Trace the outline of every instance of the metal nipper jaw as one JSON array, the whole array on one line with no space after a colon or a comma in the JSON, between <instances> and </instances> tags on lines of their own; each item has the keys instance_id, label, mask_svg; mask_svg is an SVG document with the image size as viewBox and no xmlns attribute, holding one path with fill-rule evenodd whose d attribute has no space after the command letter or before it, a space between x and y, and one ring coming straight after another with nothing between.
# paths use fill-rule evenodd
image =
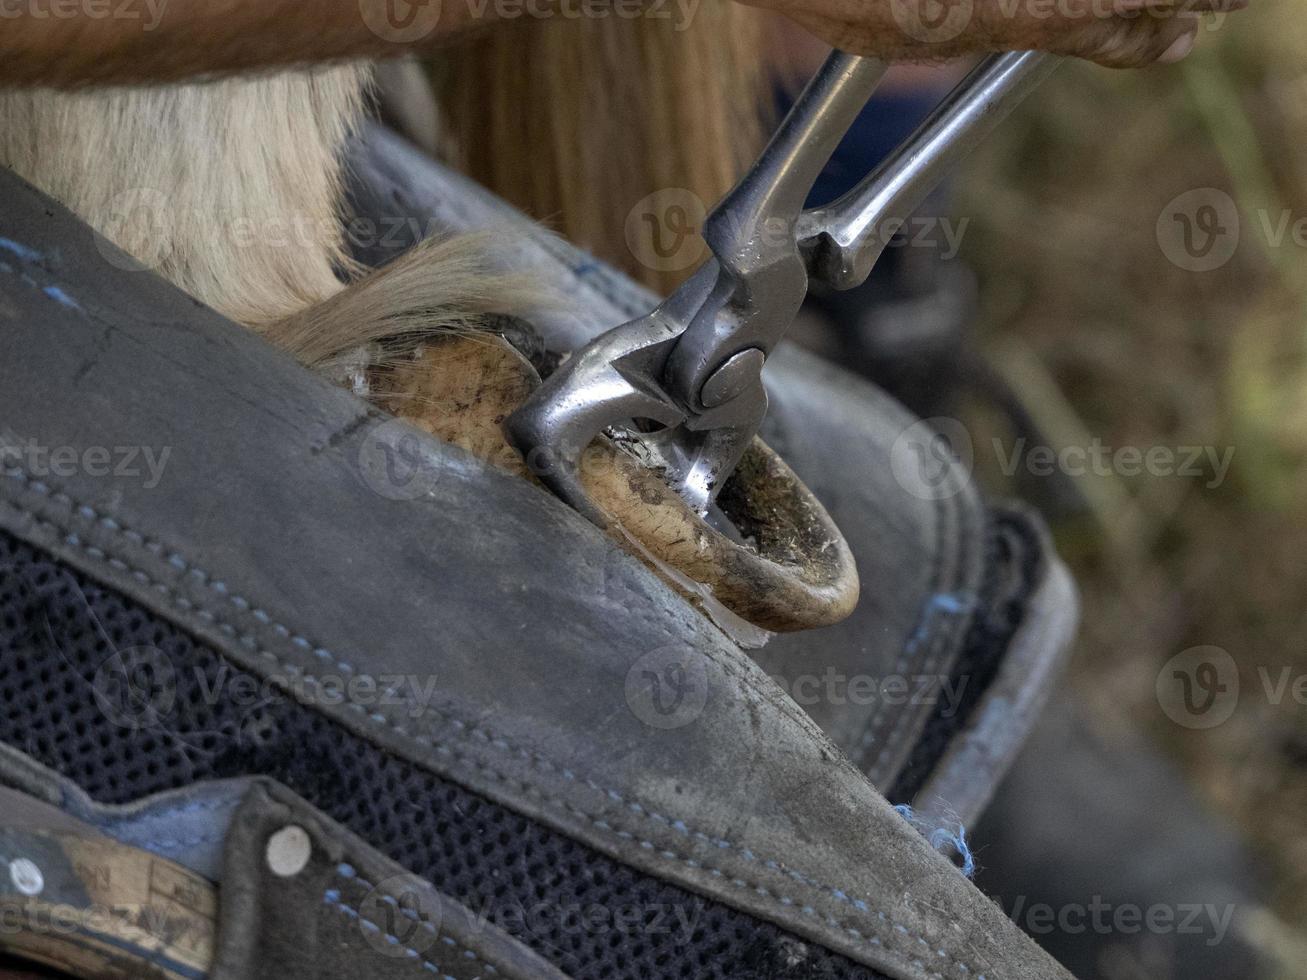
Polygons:
<instances>
[{"instance_id":1,"label":"metal nipper jaw","mask_svg":"<svg viewBox=\"0 0 1307 980\"><path fill-rule=\"evenodd\" d=\"M1055 68L1058 59L1034 52L988 57L936 109L911 137L856 187L831 205L805 211L803 205L819 174L888 69L881 61L834 52L812 79L753 168L707 217L702 233L713 255L678 289L649 314L607 332L574 354L504 424L509 440L549 489L593 522L605 527L609 520L588 496L581 478L582 454L603 431L636 433L675 491L703 517L757 432L768 408L762 368L796 315L814 278L842 290L863 283L891 238L947 172Z\"/></svg>"}]
</instances>

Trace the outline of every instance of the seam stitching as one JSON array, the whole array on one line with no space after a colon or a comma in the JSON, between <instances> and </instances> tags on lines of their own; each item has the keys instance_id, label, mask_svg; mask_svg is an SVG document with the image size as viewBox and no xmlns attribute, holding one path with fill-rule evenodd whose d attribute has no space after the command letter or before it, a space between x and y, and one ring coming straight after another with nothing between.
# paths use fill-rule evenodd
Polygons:
<instances>
[{"instance_id":1,"label":"seam stitching","mask_svg":"<svg viewBox=\"0 0 1307 980\"><path fill-rule=\"evenodd\" d=\"M362 930L371 927L391 945L403 950L407 955L408 960L428 972L438 975L441 980L457 980L435 964L423 957L415 948L405 945L402 940L386 932L382 927L365 916L357 909L343 901L339 892L334 889L326 889L323 894L323 903L335 907L348 917L358 921Z\"/></svg>"},{"instance_id":2,"label":"seam stitching","mask_svg":"<svg viewBox=\"0 0 1307 980\"><path fill-rule=\"evenodd\" d=\"M172 850L225 840L227 836L226 830L193 838L165 839L152 839L148 837L141 838L142 845L148 848L155 848Z\"/></svg>"},{"instance_id":3,"label":"seam stitching","mask_svg":"<svg viewBox=\"0 0 1307 980\"><path fill-rule=\"evenodd\" d=\"M484 959L468 946L453 937L441 934L436 926L418 917L414 911L401 905L393 896L383 889L382 900L398 911L408 919L434 935L445 945L460 951L464 957L483 965L487 973L499 975L498 968ZM335 877L341 881L349 881L370 892L379 887L361 877L353 866L347 863L340 863L335 870ZM442 893L436 892L442 898L446 898Z\"/></svg>"},{"instance_id":4,"label":"seam stitching","mask_svg":"<svg viewBox=\"0 0 1307 980\"><path fill-rule=\"evenodd\" d=\"M929 602L939 592L942 581L944 504L943 499L937 498L932 501L934 551L929 576L927 605L918 615L918 628L924 625L929 632L929 640L934 641L933 630L930 623L923 618L929 614ZM887 710L883 702L876 706L866 724L859 744L862 749L867 749L882 735L882 722ZM904 672L913 653L906 645L898 651L895 662L895 671L900 674ZM878 774L883 767L884 749L870 769Z\"/></svg>"},{"instance_id":5,"label":"seam stitching","mask_svg":"<svg viewBox=\"0 0 1307 980\"><path fill-rule=\"evenodd\" d=\"M963 616L935 617L933 613L938 596L944 593L943 549L948 537L942 525L936 531L938 559L930 596L922 612L922 624L930 631L925 654L916 668L929 675L938 672L948 647L966 639L966 632L961 625L974 619L976 612L974 598L970 600ZM958 501L956 507L948 507L939 501L939 517L949 510L958 531L958 539L963 543L952 552L955 562L954 577L959 579L967 573L966 567L972 551L966 501ZM891 717L882 720L888 728L882 760L894 757L907 737L909 726L893 725ZM921 718L921 727L913 725L914 737L919 740L924 734L933 712L926 712ZM900 771L911 756L910 747L900 760ZM909 652L905 649L900 672L906 671ZM958 647L953 665L966 651ZM914 722L920 717L914 714Z\"/></svg>"},{"instance_id":6,"label":"seam stitching","mask_svg":"<svg viewBox=\"0 0 1307 980\"><path fill-rule=\"evenodd\" d=\"M528 783L512 779L482 761L449 748L424 733L414 733L381 714L352 702L345 706L374 723L492 777L534 795L618 839L632 841L666 859L676 861L789 908L794 908L864 944L889 950L876 935L869 937L808 905L749 881L734 877L706 863L660 847L587 812ZM668 827L682 835L737 854L746 860L787 876L861 912L872 914L867 903L770 859L762 858L740 845L693 830L685 822L665 816L527 750L434 709L409 702L420 714L433 716L451 726L463 742L474 739L503 753L517 756L532 766L584 785L618 803L642 819ZM211 590L229 600L240 611L273 628L276 633L341 669L352 670L328 651L285 627L246 601L174 551L34 478L18 467L9 466L3 472L33 492L61 504L116 535L146 549L181 572L190 574ZM13 501L5 500L6 505L58 534L66 544L156 590L184 612L194 614L294 676L300 676L316 685L319 679L306 668L284 662L262 646L252 634L242 633L212 612L178 594L174 588L133 567ZM888 917L882 910L873 914L892 929L968 975L974 972L970 966Z\"/></svg>"}]
</instances>

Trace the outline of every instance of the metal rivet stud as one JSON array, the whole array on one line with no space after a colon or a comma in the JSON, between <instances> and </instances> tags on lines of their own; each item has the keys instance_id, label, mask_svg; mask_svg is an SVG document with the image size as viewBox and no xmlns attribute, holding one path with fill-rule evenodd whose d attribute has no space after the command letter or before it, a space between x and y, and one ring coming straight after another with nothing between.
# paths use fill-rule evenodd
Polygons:
<instances>
[{"instance_id":1,"label":"metal rivet stud","mask_svg":"<svg viewBox=\"0 0 1307 980\"><path fill-rule=\"evenodd\" d=\"M9 864L9 874L14 887L22 894L29 896L39 895L44 890L44 879L40 868L31 860L24 858L13 859Z\"/></svg>"},{"instance_id":2,"label":"metal rivet stud","mask_svg":"<svg viewBox=\"0 0 1307 980\"><path fill-rule=\"evenodd\" d=\"M734 355L719 367L701 388L700 400L706 409L717 408L739 396L751 385L758 382L766 357L761 349L751 348Z\"/></svg>"},{"instance_id":3,"label":"metal rivet stud","mask_svg":"<svg viewBox=\"0 0 1307 980\"><path fill-rule=\"evenodd\" d=\"M266 851L266 861L269 868L273 873L281 877L291 877L301 872L307 865L311 855L312 847L310 837L304 829L296 825L288 825L275 832L268 840Z\"/></svg>"}]
</instances>

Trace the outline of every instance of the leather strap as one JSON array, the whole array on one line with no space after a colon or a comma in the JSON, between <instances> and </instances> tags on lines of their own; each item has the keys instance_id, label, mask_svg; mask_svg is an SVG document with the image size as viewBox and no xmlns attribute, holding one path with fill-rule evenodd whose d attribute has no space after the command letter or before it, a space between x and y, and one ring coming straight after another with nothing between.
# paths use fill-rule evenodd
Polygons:
<instances>
[{"instance_id":1,"label":"leather strap","mask_svg":"<svg viewBox=\"0 0 1307 980\"><path fill-rule=\"evenodd\" d=\"M327 670L438 676L440 685L432 704L315 704L324 719L643 872L725 903L895 977L1046 978L1065 974L921 839L746 656L639 564L613 548L596 529L541 492L419 433L418 448L435 478L414 497L394 500L370 480L378 427L392 423L148 274L126 274L102 257L113 248L92 238L66 211L8 175L0 174L0 238L22 249L0 273L7 355L0 363L0 425L46 449L67 447L78 464L41 477L19 459L0 476L0 526L194 633L240 668L265 678L290 671L311 681ZM668 728L632 679L669 654L694 673L695 710ZM159 481L86 464L93 447L172 447Z\"/></svg>"}]
</instances>

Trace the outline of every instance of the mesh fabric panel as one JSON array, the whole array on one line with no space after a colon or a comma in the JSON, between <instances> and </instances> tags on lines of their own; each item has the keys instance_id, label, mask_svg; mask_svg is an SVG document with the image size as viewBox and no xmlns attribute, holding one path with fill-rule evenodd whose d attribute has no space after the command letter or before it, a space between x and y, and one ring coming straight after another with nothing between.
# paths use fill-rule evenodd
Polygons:
<instances>
[{"instance_id":1,"label":"mesh fabric panel","mask_svg":"<svg viewBox=\"0 0 1307 980\"><path fill-rule=\"evenodd\" d=\"M611 980L728 980L887 980L883 975L726 906L652 878L399 758L344 730L314 709L265 689L187 633L7 534L0 538L0 739L70 778L101 803L122 803L208 779L264 774L282 782L392 858L508 931L573 977ZM578 928L569 913L593 908L641 910L643 925L618 929Z\"/></svg>"}]
</instances>

